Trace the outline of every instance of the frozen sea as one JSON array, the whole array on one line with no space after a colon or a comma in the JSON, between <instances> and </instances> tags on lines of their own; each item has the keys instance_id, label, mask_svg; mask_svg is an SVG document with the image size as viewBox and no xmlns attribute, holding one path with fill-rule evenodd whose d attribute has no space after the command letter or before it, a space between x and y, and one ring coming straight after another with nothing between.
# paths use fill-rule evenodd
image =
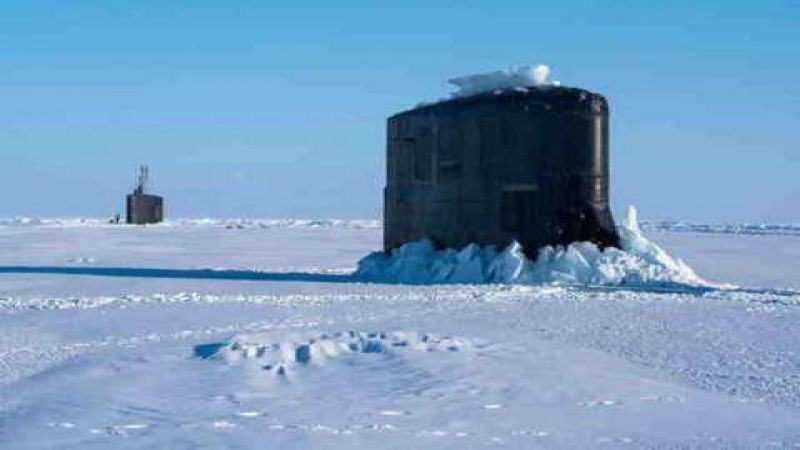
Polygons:
<instances>
[{"instance_id":1,"label":"frozen sea","mask_svg":"<svg viewBox=\"0 0 800 450\"><path fill-rule=\"evenodd\" d=\"M183 221L148 227L106 226L98 221L0 221L0 449L79 448L333 448L337 449L484 448L800 448L800 235L796 228L691 226L670 224L645 227L647 235L711 281L738 284L739 289L688 289L498 285L443 285L419 286L355 282L349 275L360 258L380 247L381 230L375 221Z\"/></svg>"}]
</instances>

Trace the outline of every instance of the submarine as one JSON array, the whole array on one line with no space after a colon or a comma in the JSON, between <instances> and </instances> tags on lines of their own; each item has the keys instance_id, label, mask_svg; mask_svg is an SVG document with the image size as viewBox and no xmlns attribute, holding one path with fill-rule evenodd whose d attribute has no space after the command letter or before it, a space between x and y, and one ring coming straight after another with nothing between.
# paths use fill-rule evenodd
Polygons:
<instances>
[{"instance_id":1,"label":"submarine","mask_svg":"<svg viewBox=\"0 0 800 450\"><path fill-rule=\"evenodd\" d=\"M141 166L137 174L137 182L134 191L126 196L126 223L139 225L159 223L163 221L164 202L163 197L148 193L149 175L149 168L146 166Z\"/></svg>"},{"instance_id":2,"label":"submarine","mask_svg":"<svg viewBox=\"0 0 800 450\"><path fill-rule=\"evenodd\" d=\"M460 249L472 243L504 248L513 241L520 242L527 257L535 258L542 247L567 245L577 241L589 241L602 248L619 246L619 238L609 206L609 106L605 96L585 89L538 82L515 83L474 90L431 104L424 104L387 118L386 165L386 185L384 191L384 251L388 252L409 242L428 239L439 249L449 248Z\"/></svg>"}]
</instances>

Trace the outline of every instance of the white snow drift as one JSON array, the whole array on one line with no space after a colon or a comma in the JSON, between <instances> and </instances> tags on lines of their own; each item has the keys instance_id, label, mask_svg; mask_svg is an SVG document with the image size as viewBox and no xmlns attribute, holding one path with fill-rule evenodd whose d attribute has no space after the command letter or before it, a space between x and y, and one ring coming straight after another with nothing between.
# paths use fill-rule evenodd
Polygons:
<instances>
[{"instance_id":1,"label":"white snow drift","mask_svg":"<svg viewBox=\"0 0 800 450\"><path fill-rule=\"evenodd\" d=\"M453 78L449 82L457 87L457 91L452 94L456 97L464 97L486 92L519 88L526 88L540 86L559 85L557 81L552 82L548 81L550 70L548 66L540 64L535 66L530 65L520 66L513 66L508 69L478 74L466 75Z\"/></svg>"},{"instance_id":2,"label":"white snow drift","mask_svg":"<svg viewBox=\"0 0 800 450\"><path fill-rule=\"evenodd\" d=\"M450 283L552 284L571 285L621 285L639 287L720 287L700 278L684 261L671 256L641 233L638 224L636 210L630 207L626 223L619 227L622 249L610 248L602 250L592 243L580 242L564 247L544 247L534 262L524 256L520 243L514 242L501 252L493 246L482 247L472 244L461 250L436 250L431 242L426 240L409 243L395 250L389 255L378 252L370 254L359 262L355 276L361 280L379 282L421 284Z\"/></svg>"},{"instance_id":3,"label":"white snow drift","mask_svg":"<svg viewBox=\"0 0 800 450\"><path fill-rule=\"evenodd\" d=\"M297 341L275 342L266 335L237 335L223 342L197 345L194 349L195 356L206 359L222 359L231 363L243 361L255 361L265 370L276 376L287 376L292 369L349 354L385 354L410 351L430 353L439 351L456 352L472 349L470 341L462 338L410 331L376 332L349 331L320 335L313 338Z\"/></svg>"}]
</instances>

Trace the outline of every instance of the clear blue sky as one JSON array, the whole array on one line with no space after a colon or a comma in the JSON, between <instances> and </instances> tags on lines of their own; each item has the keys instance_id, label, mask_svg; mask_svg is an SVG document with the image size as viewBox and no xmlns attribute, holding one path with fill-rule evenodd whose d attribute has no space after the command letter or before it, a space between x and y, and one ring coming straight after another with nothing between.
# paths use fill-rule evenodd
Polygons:
<instances>
[{"instance_id":1,"label":"clear blue sky","mask_svg":"<svg viewBox=\"0 0 800 450\"><path fill-rule=\"evenodd\" d=\"M564 84L590 88L608 96L612 109L612 197L617 217L626 204L637 204L643 217L711 221L767 221L800 222L800 0L588 1L335 1L7 0L0 3L0 216L106 215L122 211L122 196L133 187L135 167L142 162L150 164L156 190L166 196L170 216L379 217L382 200L385 116L419 102L446 96L449 77L527 63L547 63Z\"/></svg>"}]
</instances>

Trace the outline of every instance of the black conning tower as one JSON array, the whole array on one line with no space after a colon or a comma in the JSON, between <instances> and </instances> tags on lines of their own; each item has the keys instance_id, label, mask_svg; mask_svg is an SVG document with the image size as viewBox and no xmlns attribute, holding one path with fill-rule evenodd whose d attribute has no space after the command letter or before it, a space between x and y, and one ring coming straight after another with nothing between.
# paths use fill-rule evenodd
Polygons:
<instances>
[{"instance_id":1,"label":"black conning tower","mask_svg":"<svg viewBox=\"0 0 800 450\"><path fill-rule=\"evenodd\" d=\"M591 241L603 247L618 246L619 240L609 207L609 145L607 100L601 95L577 88L543 86L505 90L454 99L419 107L388 118L387 143L387 185L385 190L384 249L388 251L410 241L428 238L440 248L460 248L470 243L505 246L513 240L520 242L529 256L534 257L542 246L568 244L575 241Z\"/></svg>"},{"instance_id":2,"label":"black conning tower","mask_svg":"<svg viewBox=\"0 0 800 450\"><path fill-rule=\"evenodd\" d=\"M149 170L147 166L141 166L137 174L137 184L132 194L127 195L126 200L126 223L131 224L141 224L158 223L163 220L163 198L156 195L147 194L147 187L149 180Z\"/></svg>"}]
</instances>

